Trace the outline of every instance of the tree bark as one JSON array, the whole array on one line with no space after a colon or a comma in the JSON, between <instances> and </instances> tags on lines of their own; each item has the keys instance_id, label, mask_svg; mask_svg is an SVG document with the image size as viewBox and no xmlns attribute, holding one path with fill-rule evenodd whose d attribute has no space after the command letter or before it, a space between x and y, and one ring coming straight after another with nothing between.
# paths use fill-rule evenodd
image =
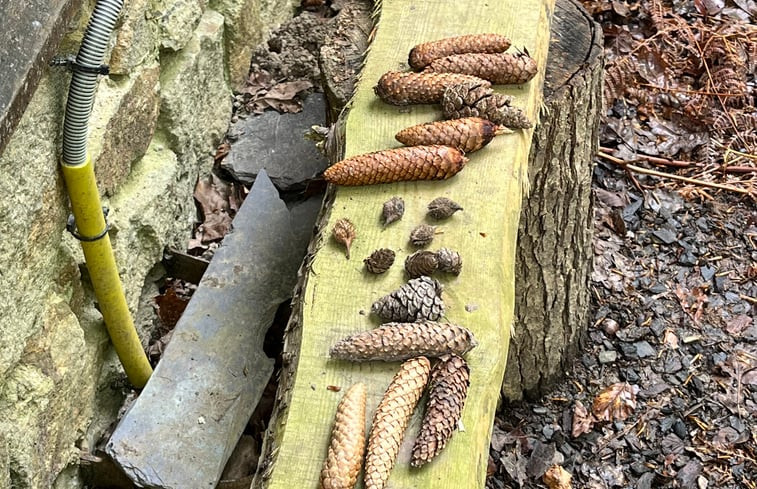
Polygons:
<instances>
[{"instance_id":1,"label":"tree bark","mask_svg":"<svg viewBox=\"0 0 757 489\"><path fill-rule=\"evenodd\" d=\"M601 29L575 0L557 0L555 8L541 117L533 136L528 168L529 194L523 203L519 227L515 278L516 282L515 321L502 391L504 397L511 401L538 397L564 375L576 353L589 321L589 280L592 262L591 179L593 156L597 149L599 121L602 109L601 89L603 69Z\"/></svg>"}]
</instances>

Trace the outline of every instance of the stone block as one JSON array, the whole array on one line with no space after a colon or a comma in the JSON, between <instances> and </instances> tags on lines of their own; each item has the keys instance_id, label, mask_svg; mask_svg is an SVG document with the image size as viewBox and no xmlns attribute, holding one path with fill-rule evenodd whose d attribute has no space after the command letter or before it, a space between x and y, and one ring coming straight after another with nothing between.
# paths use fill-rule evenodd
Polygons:
<instances>
[{"instance_id":1,"label":"stone block","mask_svg":"<svg viewBox=\"0 0 757 489\"><path fill-rule=\"evenodd\" d=\"M303 136L314 125L324 125L326 121L326 104L324 94L315 93L308 96L303 103L303 110L298 113L280 113L270 110L258 116L251 116L235 123L230 131L239 137L233 142L229 153L221 164L222 168L228 171L238 180L247 184L253 182L257 174L264 168L277 187L284 191L292 190L302 186L328 165L327 160L317 149L314 143Z\"/></svg>"},{"instance_id":2,"label":"stone block","mask_svg":"<svg viewBox=\"0 0 757 489\"><path fill-rule=\"evenodd\" d=\"M4 264L0 278L0 344L0 382L20 358L28 338L36 334L40 328L41 307L57 279L60 270L59 255L60 241L68 211L58 170L59 138L64 100L64 82L67 77L57 75L44 77L0 159L0 220L3 236L0 242L0 263Z\"/></svg>"},{"instance_id":3,"label":"stone block","mask_svg":"<svg viewBox=\"0 0 757 489\"><path fill-rule=\"evenodd\" d=\"M176 51L183 49L193 36L194 31L200 20L207 5L207 0L156 0L149 16L156 22L159 33L160 48Z\"/></svg>"},{"instance_id":4,"label":"stone block","mask_svg":"<svg viewBox=\"0 0 757 489\"><path fill-rule=\"evenodd\" d=\"M259 0L211 0L210 7L223 15L225 19L224 36L226 59L230 84L235 89L243 86L249 71L251 56L253 48L262 41L265 33L258 8Z\"/></svg>"},{"instance_id":5,"label":"stone block","mask_svg":"<svg viewBox=\"0 0 757 489\"><path fill-rule=\"evenodd\" d=\"M201 19L192 37L183 50L163 57L161 65L161 111L159 125L166 133L172 150L182 157L192 152L196 155L209 155L213 153L216 145L225 133L231 113L231 95L225 76L223 37L223 16L212 10L207 10Z\"/></svg>"},{"instance_id":6,"label":"stone block","mask_svg":"<svg viewBox=\"0 0 757 489\"><path fill-rule=\"evenodd\" d=\"M8 449L10 476L10 487L32 489L52 487L58 473L78 457L78 449L75 444L91 414L91 405L88 401L93 397L98 370L98 359L102 342L87 342L79 321L62 297L52 294L42 305L42 312L39 318L40 330L27 344L21 362L5 377L0 393L0 431L4 434Z\"/></svg>"},{"instance_id":7,"label":"stone block","mask_svg":"<svg viewBox=\"0 0 757 489\"><path fill-rule=\"evenodd\" d=\"M131 0L126 2L121 14L121 25L116 27L114 35L114 42L109 61L110 73L117 75L128 75L138 66L146 62L150 63L153 59L157 60L159 39L158 38L158 27L157 23L146 19L150 6L150 0Z\"/></svg>"},{"instance_id":8,"label":"stone block","mask_svg":"<svg viewBox=\"0 0 757 489\"><path fill-rule=\"evenodd\" d=\"M111 238L122 281L126 284L125 289L128 303L132 312L136 312L142 286L150 269L162 259L163 250L167 246L185 248L196 212L192 198L194 184L200 172L195 160L178 158L158 137L151 145L143 158L133 165L131 173L114 197L109 200L111 229Z\"/></svg>"},{"instance_id":9,"label":"stone block","mask_svg":"<svg viewBox=\"0 0 757 489\"><path fill-rule=\"evenodd\" d=\"M90 121L89 153L94 163L100 191L111 196L117 187L129 173L133 162L145 154L154 133L157 123L160 104L159 91L159 65L153 64L147 67L141 67L130 76L102 79L99 85Z\"/></svg>"}]
</instances>

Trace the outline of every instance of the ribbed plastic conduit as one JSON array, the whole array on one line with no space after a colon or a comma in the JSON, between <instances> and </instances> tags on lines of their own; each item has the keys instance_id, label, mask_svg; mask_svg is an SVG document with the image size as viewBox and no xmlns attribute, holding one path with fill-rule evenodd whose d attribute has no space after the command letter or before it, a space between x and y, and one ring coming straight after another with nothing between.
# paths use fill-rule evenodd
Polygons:
<instances>
[{"instance_id":1,"label":"ribbed plastic conduit","mask_svg":"<svg viewBox=\"0 0 757 489\"><path fill-rule=\"evenodd\" d=\"M75 166L85 163L87 151L87 142L88 122L94 99L98 76L95 72L91 73L78 70L74 70L67 102L64 122L63 145L63 162L68 165ZM96 5L87 27L76 59L77 64L95 69L101 65L106 51L110 36L123 6L123 0L99 0Z\"/></svg>"}]
</instances>

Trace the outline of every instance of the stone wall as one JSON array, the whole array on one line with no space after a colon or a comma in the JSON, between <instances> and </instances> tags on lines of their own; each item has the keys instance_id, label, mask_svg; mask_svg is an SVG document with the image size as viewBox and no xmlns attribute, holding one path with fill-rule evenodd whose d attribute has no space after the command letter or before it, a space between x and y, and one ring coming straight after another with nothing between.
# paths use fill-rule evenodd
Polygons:
<instances>
[{"instance_id":1,"label":"stone wall","mask_svg":"<svg viewBox=\"0 0 757 489\"><path fill-rule=\"evenodd\" d=\"M0 160L0 357L0 488L81 488L76 468L81 450L87 451L113 419L120 391L115 381L123 376L92 298L80 245L64 231L69 206L58 165L65 98L70 74L56 68L45 74ZM109 56L111 75L101 79L91 121L90 149L105 204L110 208L111 236L131 311L139 317L139 307L151 307L141 296L166 246L186 247L195 211L192 195L197 176L210 168L215 147L225 132L231 113L231 90L244 82L251 52L272 27L293 15L296 0L129 0L120 19ZM86 10L69 24L76 27L62 44L61 51L76 51L93 4L85 1Z\"/></svg>"}]
</instances>

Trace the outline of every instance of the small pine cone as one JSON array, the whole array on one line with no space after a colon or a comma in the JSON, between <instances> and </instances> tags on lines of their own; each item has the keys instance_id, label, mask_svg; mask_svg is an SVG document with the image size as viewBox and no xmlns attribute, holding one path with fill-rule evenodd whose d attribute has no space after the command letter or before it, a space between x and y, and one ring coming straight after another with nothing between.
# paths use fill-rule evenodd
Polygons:
<instances>
[{"instance_id":1,"label":"small pine cone","mask_svg":"<svg viewBox=\"0 0 757 489\"><path fill-rule=\"evenodd\" d=\"M414 246L421 247L425 246L429 244L433 241L434 236L436 232L436 228L437 227L425 224L420 224L410 232L410 241Z\"/></svg>"},{"instance_id":2,"label":"small pine cone","mask_svg":"<svg viewBox=\"0 0 757 489\"><path fill-rule=\"evenodd\" d=\"M430 361L424 357L418 357L404 362L388 387L375 412L369 437L365 466L365 489L383 489L395 464L397 455L406 429L413 412L425 388L430 368Z\"/></svg>"},{"instance_id":3,"label":"small pine cone","mask_svg":"<svg viewBox=\"0 0 757 489\"><path fill-rule=\"evenodd\" d=\"M433 61L430 65L426 67L426 71L442 73L457 73L471 75L491 82L495 84L522 84L533 78L537 72L537 62L525 53L497 53L493 54L483 53L467 53L463 54L453 55Z\"/></svg>"},{"instance_id":4,"label":"small pine cone","mask_svg":"<svg viewBox=\"0 0 757 489\"><path fill-rule=\"evenodd\" d=\"M469 75L453 73L440 73L428 72L418 73L389 71L382 76L373 90L384 102L395 105L426 104L432 104L440 102L446 88L453 85L464 83L476 82L491 85L487 81Z\"/></svg>"},{"instance_id":5,"label":"small pine cone","mask_svg":"<svg viewBox=\"0 0 757 489\"><path fill-rule=\"evenodd\" d=\"M411 466L419 467L427 463L442 451L452 435L461 416L468 390L470 370L466 360L453 354L441 357L431 372L429 384L429 395L426 411L412 451Z\"/></svg>"},{"instance_id":6,"label":"small pine cone","mask_svg":"<svg viewBox=\"0 0 757 489\"><path fill-rule=\"evenodd\" d=\"M362 464L365 446L366 390L365 383L356 383L347 391L338 405L335 417L335 421L327 454L321 473L320 484L320 489L354 489Z\"/></svg>"},{"instance_id":7,"label":"small pine cone","mask_svg":"<svg viewBox=\"0 0 757 489\"><path fill-rule=\"evenodd\" d=\"M324 176L327 181L333 184L348 186L352 186L420 180L442 180L450 178L462 170L468 160L459 149L440 145L421 146L405 147L374 152L355 156L336 163L324 171Z\"/></svg>"},{"instance_id":8,"label":"small pine cone","mask_svg":"<svg viewBox=\"0 0 757 489\"><path fill-rule=\"evenodd\" d=\"M471 53L498 53L506 51L511 46L511 41L507 37L497 34L474 34L447 38L424 43L417 45L410 51L409 58L409 65L415 69L422 69L436 59L456 54Z\"/></svg>"},{"instance_id":9,"label":"small pine cone","mask_svg":"<svg viewBox=\"0 0 757 489\"><path fill-rule=\"evenodd\" d=\"M471 117L479 117L487 119L493 123L513 129L525 129L533 126L521 109L511 106L512 97L501 94L495 94L491 88L474 83L453 86L446 90L442 102L442 109L445 117L449 119L455 119Z\"/></svg>"},{"instance_id":10,"label":"small pine cone","mask_svg":"<svg viewBox=\"0 0 757 489\"><path fill-rule=\"evenodd\" d=\"M382 248L377 250L376 250L368 257L363 260L366 268L370 273L379 274L386 272L393 264L395 260L395 253L392 249Z\"/></svg>"},{"instance_id":11,"label":"small pine cone","mask_svg":"<svg viewBox=\"0 0 757 489\"><path fill-rule=\"evenodd\" d=\"M439 271L459 275L462 267L462 261L458 252L447 248L441 248L436 253Z\"/></svg>"},{"instance_id":12,"label":"small pine cone","mask_svg":"<svg viewBox=\"0 0 757 489\"><path fill-rule=\"evenodd\" d=\"M345 246L346 250L346 258L350 259L350 250L352 242L356 236L356 231L352 222L348 218L343 218L336 221L332 230L332 235L336 241Z\"/></svg>"},{"instance_id":13,"label":"small pine cone","mask_svg":"<svg viewBox=\"0 0 757 489\"><path fill-rule=\"evenodd\" d=\"M385 322L411 322L419 320L427 320L434 321L440 318L444 312L444 305L441 295L444 287L437 281L425 276L409 281L398 289L374 302L370 310Z\"/></svg>"},{"instance_id":14,"label":"small pine cone","mask_svg":"<svg viewBox=\"0 0 757 489\"><path fill-rule=\"evenodd\" d=\"M383 204L382 213L382 217L384 222L384 226L401 219L404 214L405 208L404 200L400 197L394 196Z\"/></svg>"},{"instance_id":15,"label":"small pine cone","mask_svg":"<svg viewBox=\"0 0 757 489\"><path fill-rule=\"evenodd\" d=\"M422 250L414 253L406 257L405 264L405 269L410 278L416 278L422 276L431 276L438 268L439 264L436 252Z\"/></svg>"},{"instance_id":16,"label":"small pine cone","mask_svg":"<svg viewBox=\"0 0 757 489\"><path fill-rule=\"evenodd\" d=\"M430 202L427 206L428 210L427 214L434 219L441 220L451 217L454 213L464 209L459 204L448 198L444 197L438 197Z\"/></svg>"},{"instance_id":17,"label":"small pine cone","mask_svg":"<svg viewBox=\"0 0 757 489\"><path fill-rule=\"evenodd\" d=\"M330 354L332 358L359 362L366 361L396 361L420 356L437 357L450 353L462 355L477 346L477 341L471 331L459 325L429 321L421 321L410 323L387 323L375 329L359 333L342 339L331 347Z\"/></svg>"},{"instance_id":18,"label":"small pine cone","mask_svg":"<svg viewBox=\"0 0 757 489\"><path fill-rule=\"evenodd\" d=\"M451 120L431 122L408 127L397 133L395 137L398 141L407 146L437 144L455 147L467 154L478 150L487 145L496 135L501 134L497 125L488 120L474 117Z\"/></svg>"}]
</instances>

